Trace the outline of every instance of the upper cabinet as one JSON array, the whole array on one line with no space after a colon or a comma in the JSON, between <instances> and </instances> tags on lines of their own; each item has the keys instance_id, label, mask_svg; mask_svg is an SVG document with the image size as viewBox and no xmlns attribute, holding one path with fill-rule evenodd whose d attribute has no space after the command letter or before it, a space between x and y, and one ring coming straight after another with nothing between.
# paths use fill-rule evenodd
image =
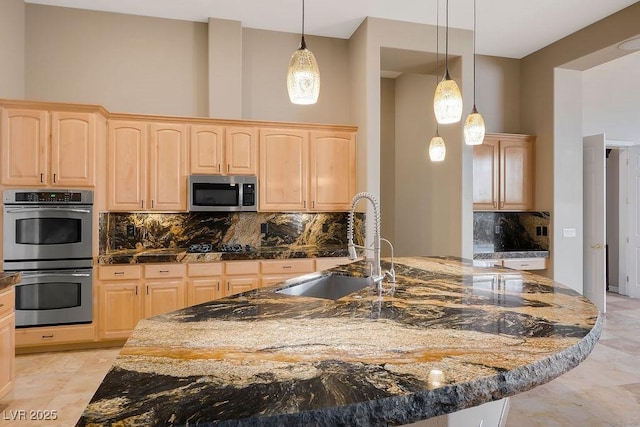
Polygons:
<instances>
[{"instance_id":1,"label":"upper cabinet","mask_svg":"<svg viewBox=\"0 0 640 427\"><path fill-rule=\"evenodd\" d=\"M227 127L212 125L192 125L190 133L190 174L257 175L257 130L252 127Z\"/></svg>"},{"instance_id":2,"label":"upper cabinet","mask_svg":"<svg viewBox=\"0 0 640 427\"><path fill-rule=\"evenodd\" d=\"M487 134L482 145L473 146L473 196L474 210L502 210L521 211L534 209L534 172L535 164L534 153L535 136L512 134Z\"/></svg>"},{"instance_id":3,"label":"upper cabinet","mask_svg":"<svg viewBox=\"0 0 640 427\"><path fill-rule=\"evenodd\" d=\"M187 126L183 124L165 123L147 123L143 121L111 120L108 129L107 208L111 210L128 211L144 210L167 211L185 211L187 206L186 169Z\"/></svg>"},{"instance_id":4,"label":"upper cabinet","mask_svg":"<svg viewBox=\"0 0 640 427\"><path fill-rule=\"evenodd\" d=\"M35 109L1 108L1 130L0 143L2 147L2 184L14 186L65 187L91 187L95 185L95 151L98 126L102 119L98 113L65 111L52 111Z\"/></svg>"},{"instance_id":5,"label":"upper cabinet","mask_svg":"<svg viewBox=\"0 0 640 427\"><path fill-rule=\"evenodd\" d=\"M295 129L261 129L260 140L259 211L341 211L348 210L356 187L356 141L354 132L334 131L310 131Z\"/></svg>"}]
</instances>

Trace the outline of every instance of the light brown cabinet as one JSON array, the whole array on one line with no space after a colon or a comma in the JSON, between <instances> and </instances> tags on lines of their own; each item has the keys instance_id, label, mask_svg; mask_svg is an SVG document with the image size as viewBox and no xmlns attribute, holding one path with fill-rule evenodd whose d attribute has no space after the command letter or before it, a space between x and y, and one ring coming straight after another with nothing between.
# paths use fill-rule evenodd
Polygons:
<instances>
[{"instance_id":1,"label":"light brown cabinet","mask_svg":"<svg viewBox=\"0 0 640 427\"><path fill-rule=\"evenodd\" d=\"M187 269L187 305L190 306L214 300L223 297L224 293L223 284L223 262L213 262L211 263L198 263L188 264Z\"/></svg>"},{"instance_id":2,"label":"light brown cabinet","mask_svg":"<svg viewBox=\"0 0 640 427\"><path fill-rule=\"evenodd\" d=\"M0 399L4 396L13 388L15 381L15 320L14 307L15 299L14 288L11 287L0 293Z\"/></svg>"},{"instance_id":3,"label":"light brown cabinet","mask_svg":"<svg viewBox=\"0 0 640 427\"><path fill-rule=\"evenodd\" d=\"M133 330L140 319L176 310L186 306L186 264L149 264L142 266L99 266L99 295L98 299L99 321L99 334L101 339L120 339L127 338Z\"/></svg>"},{"instance_id":4,"label":"light brown cabinet","mask_svg":"<svg viewBox=\"0 0 640 427\"><path fill-rule=\"evenodd\" d=\"M225 284L224 291L224 296L227 296L249 291L260 287L260 261L226 261L224 264L224 280Z\"/></svg>"},{"instance_id":5,"label":"light brown cabinet","mask_svg":"<svg viewBox=\"0 0 640 427\"><path fill-rule=\"evenodd\" d=\"M2 185L17 185L55 187L91 187L95 185L95 152L99 118L98 113L54 111L32 109L2 108L0 127L2 131L0 142L2 149Z\"/></svg>"},{"instance_id":6,"label":"light brown cabinet","mask_svg":"<svg viewBox=\"0 0 640 427\"><path fill-rule=\"evenodd\" d=\"M123 211L154 210L159 211L185 211L187 206L186 144L187 140L186 125L170 123L149 123L144 122L112 120L109 124L108 136L107 209Z\"/></svg>"},{"instance_id":7,"label":"light brown cabinet","mask_svg":"<svg viewBox=\"0 0 640 427\"><path fill-rule=\"evenodd\" d=\"M259 210L264 211L341 211L348 210L356 187L356 159L355 134L351 132L329 131L311 131L292 129L264 129L260 131Z\"/></svg>"},{"instance_id":8,"label":"light brown cabinet","mask_svg":"<svg viewBox=\"0 0 640 427\"><path fill-rule=\"evenodd\" d=\"M288 260L271 260L261 261L261 286L264 287L270 286L291 278L314 272L315 270L315 263L314 259L290 259Z\"/></svg>"},{"instance_id":9,"label":"light brown cabinet","mask_svg":"<svg viewBox=\"0 0 640 427\"><path fill-rule=\"evenodd\" d=\"M257 130L252 127L227 127L212 125L192 125L190 133L190 174L257 175Z\"/></svg>"},{"instance_id":10,"label":"light brown cabinet","mask_svg":"<svg viewBox=\"0 0 640 427\"><path fill-rule=\"evenodd\" d=\"M474 210L507 210L518 211L534 209L534 170L535 166L534 151L535 137L527 135L505 134L486 134L483 144L473 147L473 196Z\"/></svg>"}]
</instances>

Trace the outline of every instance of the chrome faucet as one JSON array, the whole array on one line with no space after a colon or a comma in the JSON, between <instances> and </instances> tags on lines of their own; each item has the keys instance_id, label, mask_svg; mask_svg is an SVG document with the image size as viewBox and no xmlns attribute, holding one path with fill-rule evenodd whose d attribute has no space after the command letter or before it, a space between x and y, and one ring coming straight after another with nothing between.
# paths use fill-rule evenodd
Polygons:
<instances>
[{"instance_id":1,"label":"chrome faucet","mask_svg":"<svg viewBox=\"0 0 640 427\"><path fill-rule=\"evenodd\" d=\"M377 199L370 193L366 192L362 192L355 195L352 201L347 230L349 259L356 260L357 256L356 248L368 250L367 247L354 244L354 224L355 208L358 202L362 199L366 199L370 201L373 206L374 220L374 240L373 244L374 258L371 274L372 279L377 283L380 289L381 283L386 275L389 275L391 282L395 283L395 273L393 265L393 247L387 239L381 239L380 234L381 219L380 212L380 208ZM392 258L391 265L391 270L383 272L380 263L380 252L381 240L385 240L391 247Z\"/></svg>"}]
</instances>

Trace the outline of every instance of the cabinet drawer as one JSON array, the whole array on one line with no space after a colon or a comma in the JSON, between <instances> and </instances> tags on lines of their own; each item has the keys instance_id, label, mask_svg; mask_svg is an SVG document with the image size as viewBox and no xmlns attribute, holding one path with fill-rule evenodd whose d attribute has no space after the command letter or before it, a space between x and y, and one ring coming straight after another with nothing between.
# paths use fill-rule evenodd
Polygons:
<instances>
[{"instance_id":1,"label":"cabinet drawer","mask_svg":"<svg viewBox=\"0 0 640 427\"><path fill-rule=\"evenodd\" d=\"M185 277L186 273L186 265L182 264L158 264L154 265L144 265L144 274L145 278L180 278Z\"/></svg>"},{"instance_id":2,"label":"cabinet drawer","mask_svg":"<svg viewBox=\"0 0 640 427\"><path fill-rule=\"evenodd\" d=\"M547 268L547 258L522 258L518 259L503 259L503 266L509 268L521 270L541 270Z\"/></svg>"},{"instance_id":3,"label":"cabinet drawer","mask_svg":"<svg viewBox=\"0 0 640 427\"><path fill-rule=\"evenodd\" d=\"M0 318L10 314L14 311L15 297L14 288L10 286L10 288L1 293L0 294Z\"/></svg>"},{"instance_id":4,"label":"cabinet drawer","mask_svg":"<svg viewBox=\"0 0 640 427\"><path fill-rule=\"evenodd\" d=\"M260 261L233 261L231 262L225 262L225 275L255 275L259 274L260 270Z\"/></svg>"},{"instance_id":5,"label":"cabinet drawer","mask_svg":"<svg viewBox=\"0 0 640 427\"><path fill-rule=\"evenodd\" d=\"M87 342L95 340L95 329L93 324L89 325L75 326L46 327L28 328L18 328L15 333L16 341L16 346L33 346L70 343L79 342Z\"/></svg>"},{"instance_id":6,"label":"cabinet drawer","mask_svg":"<svg viewBox=\"0 0 640 427\"><path fill-rule=\"evenodd\" d=\"M310 273L314 271L314 259L298 259L296 260L285 260L263 261L261 263L261 274L283 274L306 273Z\"/></svg>"},{"instance_id":7,"label":"cabinet drawer","mask_svg":"<svg viewBox=\"0 0 640 427\"><path fill-rule=\"evenodd\" d=\"M104 281L106 280L110 281L115 280L126 280L137 279L141 278L141 267L137 265L114 265L110 266L100 266L98 270L98 275L99 279Z\"/></svg>"},{"instance_id":8,"label":"cabinet drawer","mask_svg":"<svg viewBox=\"0 0 640 427\"><path fill-rule=\"evenodd\" d=\"M193 264L189 264L187 269L189 277L199 277L222 276L223 267L223 263L195 263Z\"/></svg>"},{"instance_id":9,"label":"cabinet drawer","mask_svg":"<svg viewBox=\"0 0 640 427\"><path fill-rule=\"evenodd\" d=\"M321 271L330 269L334 267L352 262L348 257L330 257L326 258L316 258L315 263L315 271Z\"/></svg>"}]
</instances>

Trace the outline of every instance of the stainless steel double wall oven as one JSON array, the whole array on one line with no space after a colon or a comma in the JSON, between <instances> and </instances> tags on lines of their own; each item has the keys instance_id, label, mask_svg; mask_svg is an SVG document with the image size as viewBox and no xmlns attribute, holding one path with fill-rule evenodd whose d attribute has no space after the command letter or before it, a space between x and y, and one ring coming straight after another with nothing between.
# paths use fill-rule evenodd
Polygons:
<instances>
[{"instance_id":1,"label":"stainless steel double wall oven","mask_svg":"<svg viewBox=\"0 0 640 427\"><path fill-rule=\"evenodd\" d=\"M89 190L4 190L3 195L4 208L3 269L7 271L21 271L23 280L16 288L16 326L20 327L88 323L92 322L92 262L93 192Z\"/></svg>"}]
</instances>

